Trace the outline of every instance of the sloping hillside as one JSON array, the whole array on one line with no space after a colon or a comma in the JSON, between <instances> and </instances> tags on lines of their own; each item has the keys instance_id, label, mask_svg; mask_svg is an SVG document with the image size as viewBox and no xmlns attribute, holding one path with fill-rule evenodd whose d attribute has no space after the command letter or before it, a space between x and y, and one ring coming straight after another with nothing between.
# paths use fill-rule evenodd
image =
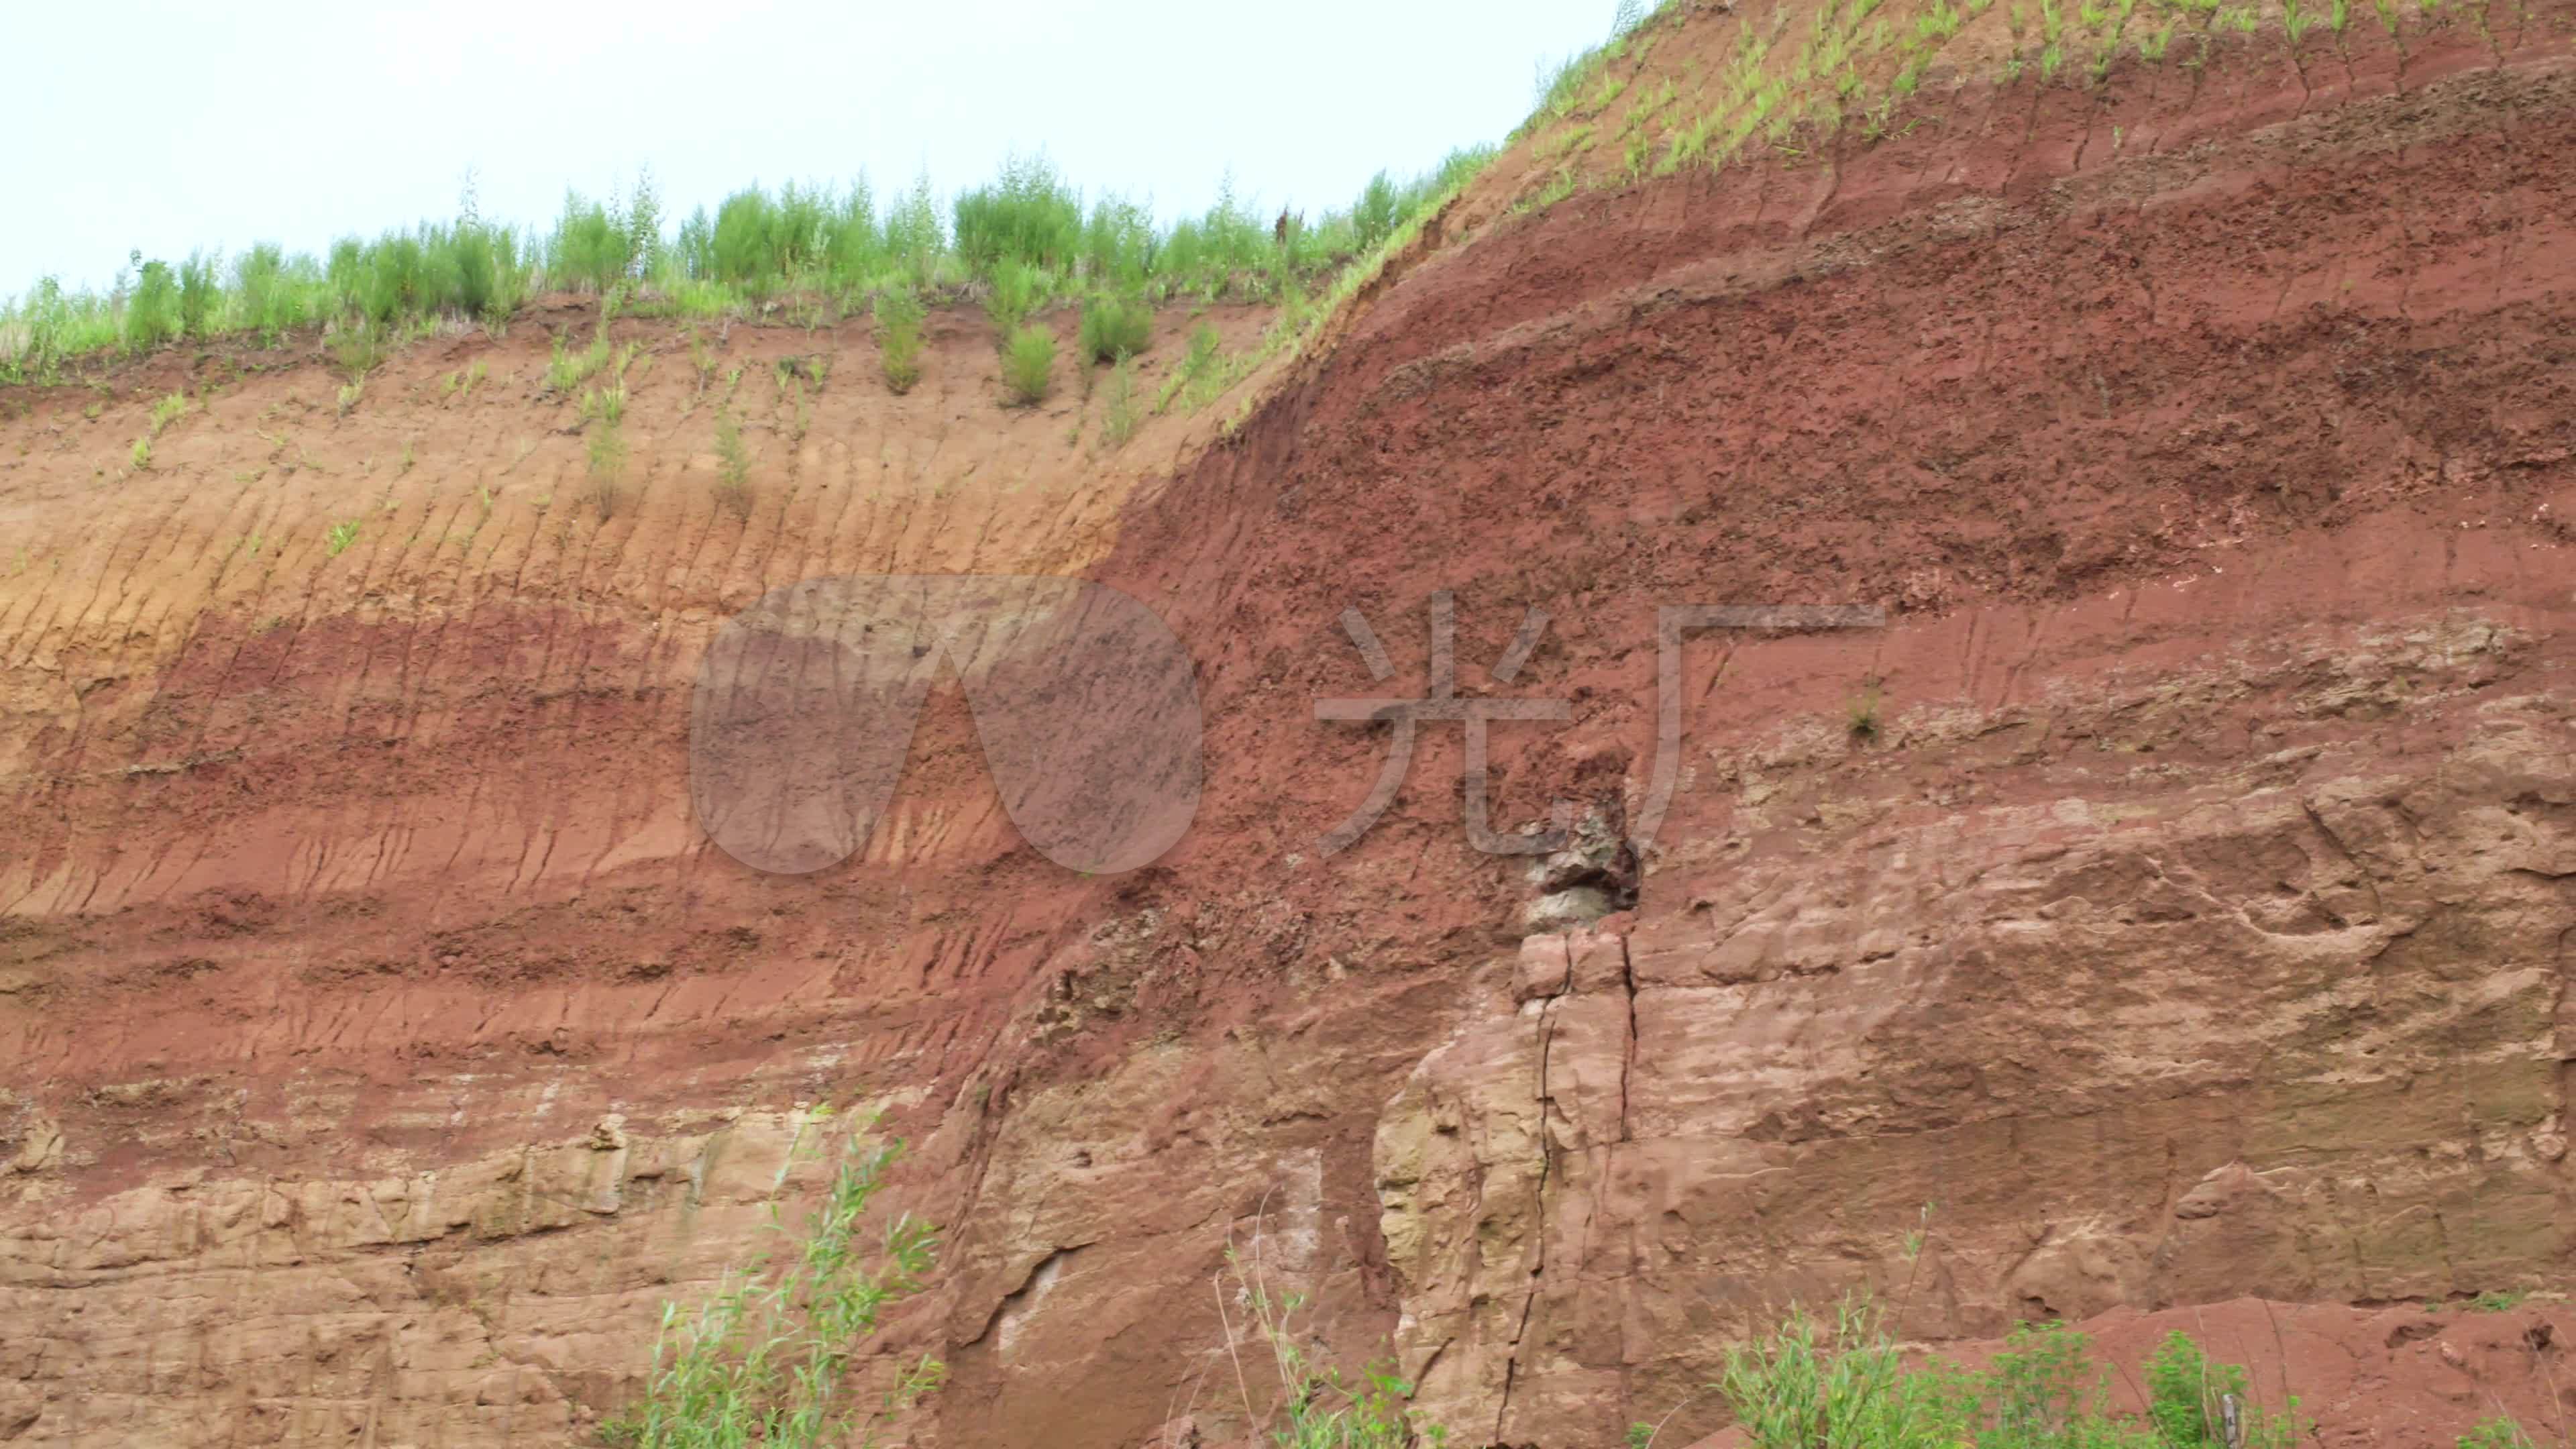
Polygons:
<instances>
[{"instance_id":1,"label":"sloping hillside","mask_svg":"<svg viewBox=\"0 0 2576 1449\"><path fill-rule=\"evenodd\" d=\"M1221 1280L1230 1245L1293 1291L1320 1358L1394 1357L1454 1444L1593 1446L1659 1421L1667 1446L1725 1428L1716 1367L1787 1304L1873 1289L1909 1339L1970 1352L2024 1318L2091 1320L2119 1355L2179 1326L2298 1395L2332 1442L2445 1445L2491 1411L2554 1426L2563 1307L2468 1308L2567 1281L2564 975L2576 775L2569 756L2576 72L2565 5L2309 17L2211 11L1860 10L1671 6L1571 76L1524 135L1294 357L1110 447L1098 388L1006 410L980 318L934 312L922 387L894 398L868 370L869 323L705 330L627 319L622 461L602 468L578 394L545 386L555 331L591 335L577 302L410 348L346 397L320 351L166 351L77 384L0 392L0 1163L0 1436L31 1444L579 1443L641 1388L661 1314L759 1253L770 1208L819 1190L817 1104L875 1110L908 1145L891 1196L944 1227L943 1266L886 1337L950 1367L903 1431L938 1445L1228 1443L1273 1393ZM934 695L891 810L861 859L808 877L758 874L709 846L688 801L689 686L715 629L770 588L838 573L1080 573L1152 605L1197 658L1207 784L1191 833L1148 871L1086 878L1042 861L1014 836L961 698ZM1460 693L1565 701L1564 719L1492 728L1490 813L1506 836L1568 802L1579 838L1546 856L1474 849L1461 819L1466 733L1427 719L1392 808L1344 851L1321 842L1368 795L1390 732L1316 718L1318 699L1424 696L1439 595L1455 610ZM1876 607L1879 626L1656 633L1662 609L1753 605ZM1139 364L1149 391L1181 363L1178 311ZM1343 618L1357 609L1392 666L1380 680ZM1236 344L1270 318L1215 309Z\"/></svg>"}]
</instances>

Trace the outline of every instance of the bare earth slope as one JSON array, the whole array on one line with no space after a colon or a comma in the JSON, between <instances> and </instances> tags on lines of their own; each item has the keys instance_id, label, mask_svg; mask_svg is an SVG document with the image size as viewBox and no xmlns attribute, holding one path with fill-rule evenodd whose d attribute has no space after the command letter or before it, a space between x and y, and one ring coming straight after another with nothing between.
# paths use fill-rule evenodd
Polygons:
<instances>
[{"instance_id":1,"label":"bare earth slope","mask_svg":"<svg viewBox=\"0 0 2576 1449\"><path fill-rule=\"evenodd\" d=\"M1315 1334L1346 1361L1391 1350L1459 1442L1589 1447L1676 1409L1667 1444L1724 1427L1702 1389L1723 1346L1790 1300L1875 1288L1915 1339L1967 1347L2037 1315L2096 1320L2121 1356L2179 1325L2301 1394L2331 1443L2442 1444L2496 1405L2554 1427L2566 1311L2424 1311L2490 1290L2563 1287L2571 1264L2564 1001L2576 866L2568 535L2576 504L2576 65L2563 6L2501 24L2346 43L2298 66L2252 39L2195 71L2115 68L2100 88L1935 72L1901 133L1514 206L1548 170L1525 142L1234 435L1167 418L1107 455L1079 393L1032 416L996 407L989 347L961 315L912 398L884 397L862 333L735 328L710 388L652 323L621 495L595 507L569 407L533 398L549 319L414 350L341 417L318 364L244 377L127 469L149 400L215 365L165 356L117 388L10 397L0 463L0 1438L33 1444L568 1443L637 1388L660 1309L758 1252L768 1205L810 1192L810 1103L880 1105L911 1147L897 1197L947 1226L946 1269L893 1337L955 1367L910 1433L946 1445L1137 1444L1186 1411L1212 1444L1245 1427L1212 1279L1231 1240L1316 1297ZM707 846L687 808L688 681L715 625L771 586L845 571L1085 572L1154 605L1195 652L1208 723L1208 792L1190 836L1149 872L1093 880L1053 869L1011 835L959 700L934 701L891 820L859 862L809 878L758 876ZM1483 855L1461 829L1461 732L1429 724L1395 807L1345 853L1317 844L1367 793L1387 732L1314 720L1317 697L1419 694L1433 594L1454 593L1465 691L1568 700L1570 720L1494 729L1494 814L1507 831L1567 800L1613 836L1645 815L1657 766L1655 611L1670 604L1878 604L1885 628L1691 636L1671 801L1642 863ZM1755 17L1706 6L1657 45L1628 89L1703 74ZM712 409L733 365L758 462L746 517L713 488ZM1531 605L1551 621L1507 685L1489 675ZM1375 682L1339 618L1365 613L1395 669ZM771 363L830 356L815 392ZM491 380L456 397L441 379L482 358Z\"/></svg>"}]
</instances>

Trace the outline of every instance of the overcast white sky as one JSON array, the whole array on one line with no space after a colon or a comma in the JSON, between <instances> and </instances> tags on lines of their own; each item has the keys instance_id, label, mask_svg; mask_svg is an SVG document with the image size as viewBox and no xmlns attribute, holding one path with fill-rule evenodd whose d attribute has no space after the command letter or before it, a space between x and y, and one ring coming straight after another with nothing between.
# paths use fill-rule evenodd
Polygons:
<instances>
[{"instance_id":1,"label":"overcast white sky","mask_svg":"<svg viewBox=\"0 0 2576 1449\"><path fill-rule=\"evenodd\" d=\"M1186 0L956 0L943 4L443 3L100 6L0 3L0 55L10 58L12 109L29 126L1 163L0 298L53 273L70 285L106 286L132 250L175 259L196 246L235 252L260 239L318 251L336 236L453 215L466 168L475 168L484 216L533 223L552 220L568 185L601 194L649 164L673 219L750 181L845 180L864 168L882 198L926 165L942 196L987 178L1007 151L1043 149L1077 186L1151 195L1164 217L1205 207L1226 169L1263 206L1344 206L1375 169L1419 172L1457 144L1500 139L1531 105L1534 63L1601 41L1613 23L1614 0L1311 0L1283 7Z\"/></svg>"}]
</instances>

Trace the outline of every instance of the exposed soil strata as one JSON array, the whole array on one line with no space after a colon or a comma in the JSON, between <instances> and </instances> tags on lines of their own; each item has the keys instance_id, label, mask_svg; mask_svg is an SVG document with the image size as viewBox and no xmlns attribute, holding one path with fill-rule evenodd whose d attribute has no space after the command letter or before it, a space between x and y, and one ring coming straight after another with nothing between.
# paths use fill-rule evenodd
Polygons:
<instances>
[{"instance_id":1,"label":"exposed soil strata","mask_svg":"<svg viewBox=\"0 0 2576 1449\"><path fill-rule=\"evenodd\" d=\"M2576 85L2560 6L2494 57L2418 50L2399 91L2364 50L2340 85L2238 55L2193 87L2129 75L2098 96L1959 86L1935 125L1798 170L1764 162L1509 214L1511 163L1224 447L1167 420L1105 465L1087 452L1090 403L999 413L986 343L958 324L912 400L877 394L858 333L737 332L742 359L846 351L803 419L776 388L748 518L718 502L697 380L668 336L630 405L642 475L604 519L583 503L579 441L530 389L540 328L415 353L338 419L318 368L250 378L177 426L149 474L111 476L162 375L104 405L58 389L0 433L0 1187L0 1431L32 1444L562 1441L637 1385L660 1305L748 1257L816 1100L879 1105L912 1146L897 1196L949 1226L943 1277L895 1337L955 1363L917 1430L938 1444L1133 1444L1185 1410L1221 1439L1243 1418L1210 1284L1230 1240L1318 1300L1317 1336L1348 1362L1390 1346L1461 1436L1557 1449L1679 1410L1666 1443L1722 1427L1699 1391L1724 1343L1789 1298L1876 1287L1918 1340L1974 1344L2033 1314L2096 1317L2118 1355L2177 1325L2293 1380L2337 1443L2442 1444L2496 1401L2551 1424L2524 1319L2410 1305L2563 1282L2570 1264L2562 1003L2576 846L2571 730ZM1199 658L1209 787L1192 834L1149 872L1086 881L1017 846L954 692L934 696L892 815L861 861L809 878L760 877L708 848L687 813L688 682L717 622L772 587L839 571L1087 572L1155 605ZM1629 911L1563 926L1542 865L1468 850L1455 797L1461 738L1430 724L1395 807L1346 853L1318 849L1376 775L1385 731L1313 719L1316 698L1416 693L1431 595L1455 592L1464 692L1570 700L1568 724L1497 726L1491 779L1507 832L1563 801L1616 834L1644 815L1657 735L1655 609L1670 604L1881 604L1885 629L1693 635L1683 650L1684 760ZM1551 619L1508 687L1488 680L1531 604ZM488 353L502 395L448 397L440 375ZM1396 669L1374 681L1339 618L1362 609Z\"/></svg>"}]
</instances>

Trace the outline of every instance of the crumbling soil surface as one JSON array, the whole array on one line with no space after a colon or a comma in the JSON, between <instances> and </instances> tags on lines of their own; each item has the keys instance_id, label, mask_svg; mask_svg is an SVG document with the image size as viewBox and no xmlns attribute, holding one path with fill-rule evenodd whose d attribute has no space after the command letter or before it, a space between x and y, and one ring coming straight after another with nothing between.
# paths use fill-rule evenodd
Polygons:
<instances>
[{"instance_id":1,"label":"crumbling soil surface","mask_svg":"<svg viewBox=\"0 0 2576 1449\"><path fill-rule=\"evenodd\" d=\"M1512 157L1229 437L1233 399L1103 448L1098 394L1001 409L988 340L958 314L911 397L884 394L862 328L735 327L703 375L676 329L641 322L622 486L602 500L569 402L538 392L556 310L405 353L343 414L318 359L237 378L126 466L152 399L226 365L172 354L90 390L6 395L0 443L0 1326L0 1435L31 1443L576 1443L641 1385L663 1299L705 1291L819 1182L813 1103L875 1108L908 1145L893 1200L944 1225L943 1270L888 1337L953 1369L908 1430L923 1444L1138 1444L1177 1417L1225 1443L1274 1392L1226 1294L1228 1245L1312 1302L1297 1330L1344 1364L1391 1355L1460 1443L1595 1445L1670 1414L1669 1444L1725 1428L1704 1387L1725 1347L1789 1302L1875 1289L1913 1342L1972 1353L2027 1316L2083 1321L2121 1365L2175 1326L2297 1393L2329 1442L2441 1446L2499 1406L2554 1431L2565 1309L2468 1310L2475 1294L2563 1286L2569 1266L2562 987L2576 857L2567 517L2576 514L2576 88L2563 7L2541 7L2507 46L2467 35L2330 68L2231 51L2194 84L2124 72L2101 92L1957 79L1898 140L1601 190L1525 213ZM889 816L858 859L809 877L758 875L710 848L688 805L689 685L715 628L773 587L863 572L1085 573L1153 606L1197 658L1208 783L1191 833L1148 871L1084 879L1019 844L956 692L934 693ZM1642 827L1659 770L1657 610L1677 605L1874 605L1882 628L1694 632L1682 645L1670 795L1639 858L1489 855L1462 831L1462 731L1426 723L1404 791L1355 845L1324 851L1390 747L1384 728L1316 720L1318 698L1419 696L1434 594L1455 600L1461 692L1566 700L1566 720L1493 727L1492 816L1510 834L1566 800L1596 846ZM717 488L716 407L742 416L756 461L746 501ZM1658 65L1729 43L1711 6ZM1547 625L1508 682L1494 669L1533 606ZM1563 914L1569 882L1624 910L1589 924ZM1387 651L1381 681L1346 632L1356 608Z\"/></svg>"}]
</instances>

